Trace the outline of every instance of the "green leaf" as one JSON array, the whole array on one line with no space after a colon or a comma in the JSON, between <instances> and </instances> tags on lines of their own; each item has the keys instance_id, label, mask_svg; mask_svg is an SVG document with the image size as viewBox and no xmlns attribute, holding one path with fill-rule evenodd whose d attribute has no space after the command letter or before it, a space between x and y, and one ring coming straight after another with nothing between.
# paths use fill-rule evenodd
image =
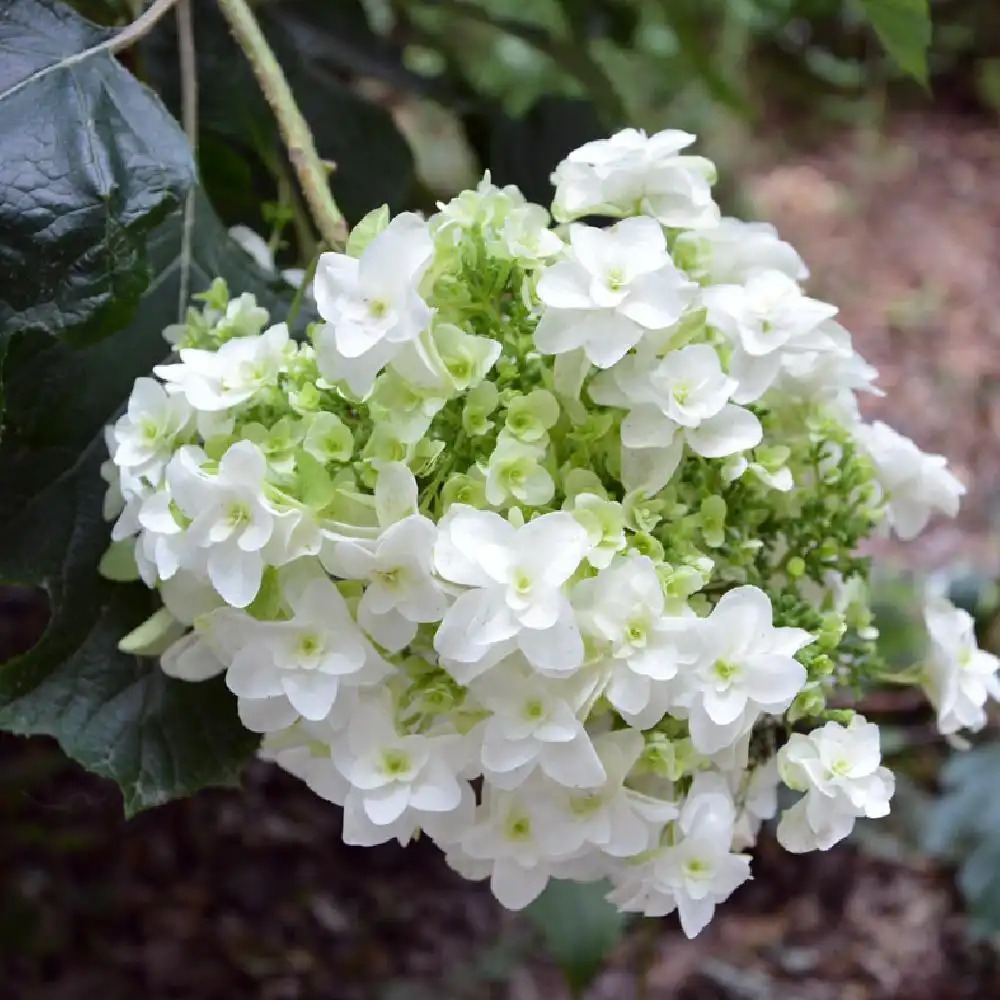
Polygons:
<instances>
[{"instance_id":1,"label":"green leaf","mask_svg":"<svg viewBox=\"0 0 1000 1000\"><path fill-rule=\"evenodd\" d=\"M564 38L536 24L515 18L494 15L491 11L467 0L423 0L424 6L446 11L459 17L490 26L521 41L547 56L567 75L574 78L585 90L590 100L599 112L605 128L616 128L627 124L628 113L612 79L590 51L585 38L577 37Z\"/></svg>"},{"instance_id":2,"label":"green leaf","mask_svg":"<svg viewBox=\"0 0 1000 1000\"><path fill-rule=\"evenodd\" d=\"M958 865L957 881L970 912L976 933L993 934L1000 930L1000 793L1000 745L992 744L954 755L942 770L943 794L933 806L924 830L924 847L932 855L941 857Z\"/></svg>"},{"instance_id":3,"label":"green leaf","mask_svg":"<svg viewBox=\"0 0 1000 1000\"><path fill-rule=\"evenodd\" d=\"M155 610L150 594L142 585L113 583L100 577L98 567L109 543L109 526L102 517L104 488L99 469L107 454L102 430L120 412L136 377L145 374L168 353L160 332L177 318L183 276L191 293L206 289L217 274L225 278L234 294L251 290L278 320L286 310L291 291L266 274L232 241L204 199L196 200L190 261L185 265L181 251L182 218L176 214L152 236L149 253L155 275L130 326L85 349L39 334L17 331L2 340L2 386L6 408L0 453L0 582L41 585L48 592L52 619L37 646L0 666L0 727L16 733L53 735L73 759L120 784L128 813L192 792L203 786L233 783L254 749L256 738L238 723L234 702L221 679L194 684L167 679L155 661L122 654L117 643Z\"/></svg>"},{"instance_id":4,"label":"green leaf","mask_svg":"<svg viewBox=\"0 0 1000 1000\"><path fill-rule=\"evenodd\" d=\"M33 330L79 343L100 339L130 320L150 276L145 264L147 235L176 208L194 181L194 163L185 138L163 105L116 61L107 44L111 35L55 0L0 0L0 132L3 136L0 177L0 341Z\"/></svg>"},{"instance_id":5,"label":"green leaf","mask_svg":"<svg viewBox=\"0 0 1000 1000\"><path fill-rule=\"evenodd\" d=\"M101 559L98 568L100 575L106 579L117 582L133 582L139 580L139 575L134 554L134 542L130 539L121 539L110 544Z\"/></svg>"},{"instance_id":6,"label":"green leaf","mask_svg":"<svg viewBox=\"0 0 1000 1000\"><path fill-rule=\"evenodd\" d=\"M579 996L601 970L606 959L622 939L628 922L628 915L620 912L604 898L610 887L606 882L583 883L555 880L550 882L544 892L524 912L539 930L549 954L560 966L574 996Z\"/></svg>"},{"instance_id":7,"label":"green leaf","mask_svg":"<svg viewBox=\"0 0 1000 1000\"><path fill-rule=\"evenodd\" d=\"M390 218L390 214L388 206L384 204L365 215L353 229L349 235L345 249L347 254L356 258L360 258L364 251L374 238L388 226Z\"/></svg>"},{"instance_id":8,"label":"green leaf","mask_svg":"<svg viewBox=\"0 0 1000 1000\"><path fill-rule=\"evenodd\" d=\"M890 55L905 72L926 86L927 80L927 54L932 36L932 24L928 0L860 0L865 13L883 45Z\"/></svg>"}]
</instances>

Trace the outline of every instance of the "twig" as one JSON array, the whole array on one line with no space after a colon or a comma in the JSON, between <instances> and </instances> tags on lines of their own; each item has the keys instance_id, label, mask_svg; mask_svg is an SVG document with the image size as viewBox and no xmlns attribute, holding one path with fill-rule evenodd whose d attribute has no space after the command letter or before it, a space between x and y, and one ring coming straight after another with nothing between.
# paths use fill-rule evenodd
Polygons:
<instances>
[{"instance_id":1,"label":"twig","mask_svg":"<svg viewBox=\"0 0 1000 1000\"><path fill-rule=\"evenodd\" d=\"M175 4L178 0L154 0L150 7L135 20L101 47L116 53L126 49L146 35L155 25Z\"/></svg>"},{"instance_id":2,"label":"twig","mask_svg":"<svg viewBox=\"0 0 1000 1000\"><path fill-rule=\"evenodd\" d=\"M327 170L317 153L311 132L295 100L281 67L270 48L246 0L218 0L219 7L229 24L230 30L248 59L264 95L275 115L283 141L316 225L327 244L332 247L341 246L346 242L347 226L330 190Z\"/></svg>"},{"instance_id":3,"label":"twig","mask_svg":"<svg viewBox=\"0 0 1000 1000\"><path fill-rule=\"evenodd\" d=\"M176 10L182 102L182 121L185 133L193 150L197 151L198 139L198 89L196 53L191 4L191 0L179 0ZM187 192L184 208L182 228L178 311L180 324L184 322L190 293L190 272L193 232L196 211L195 188L193 187Z\"/></svg>"}]
</instances>

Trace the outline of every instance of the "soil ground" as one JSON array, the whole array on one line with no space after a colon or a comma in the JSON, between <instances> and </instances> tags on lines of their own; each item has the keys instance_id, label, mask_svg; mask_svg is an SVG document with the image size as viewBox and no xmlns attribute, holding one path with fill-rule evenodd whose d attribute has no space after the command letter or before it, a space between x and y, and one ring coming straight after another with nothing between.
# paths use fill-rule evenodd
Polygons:
<instances>
[{"instance_id":1,"label":"soil ground","mask_svg":"<svg viewBox=\"0 0 1000 1000\"><path fill-rule=\"evenodd\" d=\"M235 996L267 1000L420 1000L438 998L563 999L566 990L521 920L501 912L484 887L459 880L428 845L359 851L341 845L338 812L263 764L249 770L244 791L212 791L125 822L111 787L65 763L47 742L0 739L0 999L5 1000L230 1000ZM754 166L746 180L754 203L801 251L814 272L813 293L838 302L859 350L881 369L886 398L870 400L867 410L891 421L925 448L948 453L971 490L959 521L934 527L911 558L931 568L962 559L995 573L1000 557L992 529L1000 471L1000 140L997 128L961 119L923 115L896 119L876 141L869 132L839 137L820 150ZM970 944L950 874L925 865L872 859L845 845L825 854L791 857L765 840L758 850L754 881L741 888L702 937L687 943L672 920L645 924L628 938L587 995L606 1000L984 1000L1000 995L1000 962L991 946Z\"/></svg>"}]
</instances>

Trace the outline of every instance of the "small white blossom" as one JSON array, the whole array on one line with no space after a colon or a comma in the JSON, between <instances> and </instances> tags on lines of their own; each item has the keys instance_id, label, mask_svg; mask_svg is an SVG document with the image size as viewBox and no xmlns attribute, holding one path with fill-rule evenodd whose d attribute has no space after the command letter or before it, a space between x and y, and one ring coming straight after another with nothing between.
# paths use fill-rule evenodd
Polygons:
<instances>
[{"instance_id":1,"label":"small white blossom","mask_svg":"<svg viewBox=\"0 0 1000 1000\"><path fill-rule=\"evenodd\" d=\"M583 660L583 646L571 605L562 588L591 547L585 529L568 513L556 512L543 515L518 528L495 513L477 510L464 504L454 504L442 519L434 551L435 570L446 580L466 588L450 607L435 636L434 647L458 681L465 684L518 647L535 669L560 675L575 670Z\"/></svg>"},{"instance_id":2,"label":"small white blossom","mask_svg":"<svg viewBox=\"0 0 1000 1000\"><path fill-rule=\"evenodd\" d=\"M419 623L440 621L448 607L448 600L433 576L433 551L438 529L432 521L418 514L412 514L388 526L374 542L346 541L338 543L324 560L327 570L344 579L366 581L365 591L358 606L358 622L383 648L392 652L402 649L413 640Z\"/></svg>"},{"instance_id":3,"label":"small white blossom","mask_svg":"<svg viewBox=\"0 0 1000 1000\"><path fill-rule=\"evenodd\" d=\"M471 826L475 798L468 783L460 777L469 755L467 740L456 733L429 734L400 732L395 722L391 695L385 694L361 699L346 728L332 742L331 759L350 787L344 801L344 842L369 847L394 838L405 844L421 828L443 843L450 843Z\"/></svg>"},{"instance_id":4,"label":"small white blossom","mask_svg":"<svg viewBox=\"0 0 1000 1000\"><path fill-rule=\"evenodd\" d=\"M662 717L671 689L668 683L677 676L680 668L694 663L699 647L695 616L685 608L678 614L668 615L662 586L653 561L645 556L633 554L617 560L600 574L577 585L572 598L583 630L597 645L610 676L605 696L630 724L643 728L654 725Z\"/></svg>"},{"instance_id":5,"label":"small white blossom","mask_svg":"<svg viewBox=\"0 0 1000 1000\"><path fill-rule=\"evenodd\" d=\"M555 485L551 475L541 462L546 451L534 444L521 442L509 435L501 434L486 467L485 495L488 502L497 508L509 503L518 503L528 507L542 506L552 499L555 492Z\"/></svg>"},{"instance_id":6,"label":"small white blossom","mask_svg":"<svg viewBox=\"0 0 1000 1000\"><path fill-rule=\"evenodd\" d=\"M808 276L808 270L798 253L791 245L780 239L774 227L767 222L749 222L726 217L717 226L680 233L677 242L677 253L684 259L686 271L699 281L712 284L742 284L757 270L772 270L780 272L797 281L804 281Z\"/></svg>"},{"instance_id":7,"label":"small white blossom","mask_svg":"<svg viewBox=\"0 0 1000 1000\"><path fill-rule=\"evenodd\" d=\"M977 731L986 725L985 704L989 698L1000 701L1000 662L996 656L979 648L975 634L973 618L966 612L940 597L931 597L924 607L924 618L931 644L926 659L924 688L938 715L938 728L944 734L951 735L962 729Z\"/></svg>"},{"instance_id":8,"label":"small white blossom","mask_svg":"<svg viewBox=\"0 0 1000 1000\"><path fill-rule=\"evenodd\" d=\"M515 260L524 268L535 267L564 251L564 244L557 234L548 228L550 221L549 213L539 205L523 205L510 210L495 237L488 245L499 256Z\"/></svg>"},{"instance_id":9,"label":"small white blossom","mask_svg":"<svg viewBox=\"0 0 1000 1000\"><path fill-rule=\"evenodd\" d=\"M880 762L879 732L877 727L857 714L847 727L832 721L806 735L795 733L778 753L778 769L784 783L794 790L805 792L803 798L783 814L777 830L778 840L786 850L796 853L828 849L848 835L859 817L879 818L889 814L889 802L894 790L894 777Z\"/></svg>"},{"instance_id":10,"label":"small white blossom","mask_svg":"<svg viewBox=\"0 0 1000 1000\"><path fill-rule=\"evenodd\" d=\"M160 494L161 503L173 503L190 521L182 535L184 548L206 550L205 569L212 584L227 603L238 608L246 607L258 593L265 563L262 551L271 540L275 527L275 512L263 495L268 463L261 451L248 440L231 445L220 461L216 475L205 472L206 458L201 450L191 446L182 447L168 465L166 475L170 495ZM167 527L171 518L170 510L146 503L140 516L143 525L153 530Z\"/></svg>"},{"instance_id":11,"label":"small white blossom","mask_svg":"<svg viewBox=\"0 0 1000 1000\"><path fill-rule=\"evenodd\" d=\"M682 460L685 443L694 453L710 458L725 457L759 445L763 432L759 419L750 411L730 402L738 383L724 374L717 352L708 344L693 344L658 359L641 351L622 360L611 371L599 375L590 386L591 397L598 403L629 409L620 429L623 449L623 479L627 487L654 494L669 480Z\"/></svg>"},{"instance_id":12,"label":"small white blossom","mask_svg":"<svg viewBox=\"0 0 1000 1000\"><path fill-rule=\"evenodd\" d=\"M433 244L425 221L411 212L398 215L374 238L358 259L332 251L321 255L314 285L318 311L326 323L316 335L317 360L321 374L331 382L344 380L352 392L363 398L371 389L376 373L395 356L403 345L416 339L430 324L433 312L419 293L419 284L433 256Z\"/></svg>"},{"instance_id":13,"label":"small white blossom","mask_svg":"<svg viewBox=\"0 0 1000 1000\"><path fill-rule=\"evenodd\" d=\"M574 151L556 167L552 180L556 188L552 212L560 222L592 214L623 216L634 214L651 216L663 225L673 227L707 227L719 221L719 209L710 196L716 174L715 167L709 160L680 152L695 142L695 136L678 130L665 130L650 136L637 129L624 129L608 139L589 142Z\"/></svg>"},{"instance_id":14,"label":"small white blossom","mask_svg":"<svg viewBox=\"0 0 1000 1000\"><path fill-rule=\"evenodd\" d=\"M685 671L675 704L687 709L690 733L695 748L704 753L714 753L732 745L749 730L761 713L779 713L787 709L806 681L806 670L793 655L814 640L810 633L796 627L773 627L771 603L766 594L757 587L741 586L724 594L708 617L701 622L701 647L695 667Z\"/></svg>"},{"instance_id":15,"label":"small white blossom","mask_svg":"<svg viewBox=\"0 0 1000 1000\"><path fill-rule=\"evenodd\" d=\"M617 886L608 898L622 909L651 916L663 916L677 909L683 931L688 938L696 936L711 920L717 904L730 896L735 889L750 877L750 857L732 852L736 811L725 783L718 774L706 773L697 776L683 805L677 823L677 839L672 845L663 848L643 865L616 877Z\"/></svg>"},{"instance_id":16,"label":"small white blossom","mask_svg":"<svg viewBox=\"0 0 1000 1000\"><path fill-rule=\"evenodd\" d=\"M560 853L568 861L591 857L594 848L611 858L629 858L653 848L665 824L678 816L675 803L649 796L628 787L625 781L644 748L643 734L633 729L621 729L594 737L593 745L605 773L603 781L590 788L575 789L550 785L545 789L542 810ZM560 875L567 871L564 860L560 865Z\"/></svg>"},{"instance_id":17,"label":"small white blossom","mask_svg":"<svg viewBox=\"0 0 1000 1000\"><path fill-rule=\"evenodd\" d=\"M476 811L474 824L465 831L446 855L447 862L466 878L477 879L489 877L491 890L500 903L511 910L520 910L534 900L544 889L552 873L552 853L558 849L552 829L546 822L543 799L536 789L502 790L487 784L483 790L482 800Z\"/></svg>"},{"instance_id":18,"label":"small white blossom","mask_svg":"<svg viewBox=\"0 0 1000 1000\"><path fill-rule=\"evenodd\" d=\"M368 643L352 618L343 597L331 581L319 577L304 586L287 586L285 594L293 616L287 621L257 622L247 616L227 612L204 626L216 641L236 650L226 676L227 685L240 699L253 700L286 698L297 714L311 721L320 721L330 714L343 685L353 686L376 683L390 671Z\"/></svg>"},{"instance_id":19,"label":"small white blossom","mask_svg":"<svg viewBox=\"0 0 1000 1000\"><path fill-rule=\"evenodd\" d=\"M860 421L855 392L863 392L879 395L884 395L874 384L879 372L854 351L849 332L833 320L828 320L815 329L812 349L783 353L781 368L770 390L770 398L825 404L831 411L836 412L846 426L857 425Z\"/></svg>"},{"instance_id":20,"label":"small white blossom","mask_svg":"<svg viewBox=\"0 0 1000 1000\"><path fill-rule=\"evenodd\" d=\"M112 451L114 464L127 476L144 478L154 487L160 484L166 464L192 425L193 415L191 408L184 396L168 394L160 383L150 378L138 378L128 399L126 412L114 425L112 435L114 443Z\"/></svg>"},{"instance_id":21,"label":"small white blossom","mask_svg":"<svg viewBox=\"0 0 1000 1000\"><path fill-rule=\"evenodd\" d=\"M952 518L957 514L960 500L966 488L947 468L947 461L943 456L921 452L915 443L879 420L871 424L859 426L855 432L859 444L875 463L877 476L888 506L889 523L901 540L911 540L923 530L935 511Z\"/></svg>"},{"instance_id":22,"label":"small white blossom","mask_svg":"<svg viewBox=\"0 0 1000 1000\"><path fill-rule=\"evenodd\" d=\"M534 675L522 656L515 654L473 684L475 699L490 713L483 730L482 759L484 774L497 788L514 789L538 768L556 784L574 788L596 787L606 780L605 772L577 713L585 704L588 691L573 681L559 681Z\"/></svg>"},{"instance_id":23,"label":"small white blossom","mask_svg":"<svg viewBox=\"0 0 1000 1000\"><path fill-rule=\"evenodd\" d=\"M703 290L702 301L707 310L710 325L725 335L735 347L729 373L739 382L732 399L738 403L749 403L760 397L778 376L784 354L791 350L809 350L825 340L814 333L818 327L837 313L836 307L803 295L797 283L785 274L775 270L754 271L742 285L717 285Z\"/></svg>"},{"instance_id":24,"label":"small white blossom","mask_svg":"<svg viewBox=\"0 0 1000 1000\"><path fill-rule=\"evenodd\" d=\"M696 288L671 262L661 226L649 218L631 218L605 230L579 224L569 227L570 250L567 257L546 268L539 281L536 293L545 307L533 338L540 353L559 355L582 347L591 362L601 368L609 368L637 344L647 331L665 328L675 324L693 298Z\"/></svg>"},{"instance_id":25,"label":"small white blossom","mask_svg":"<svg viewBox=\"0 0 1000 1000\"><path fill-rule=\"evenodd\" d=\"M259 336L237 337L227 341L214 351L191 348L180 349L180 364L161 365L154 368L154 374L167 383L168 391L182 393L194 409L211 413L226 410L248 401L259 392L274 385L280 372L286 370L288 361L295 348L290 342L286 324L279 324L271 327Z\"/></svg>"}]
</instances>

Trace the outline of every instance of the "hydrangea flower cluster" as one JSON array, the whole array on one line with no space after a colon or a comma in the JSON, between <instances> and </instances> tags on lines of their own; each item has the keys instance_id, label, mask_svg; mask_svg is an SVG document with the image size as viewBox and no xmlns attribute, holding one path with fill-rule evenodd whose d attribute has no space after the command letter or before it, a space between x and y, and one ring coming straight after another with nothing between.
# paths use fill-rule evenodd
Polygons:
<instances>
[{"instance_id":1,"label":"hydrangea flower cluster","mask_svg":"<svg viewBox=\"0 0 1000 1000\"><path fill-rule=\"evenodd\" d=\"M881 764L878 728L844 707L846 695L882 677L859 546L877 531L912 538L935 512L954 516L963 487L939 459L885 426L862 421L855 393L874 392L875 371L857 355L834 307L804 294L805 264L770 226L723 218L711 197L712 163L685 153L692 135L627 131L576 150L555 170L553 214L487 179L429 217L374 211L355 229L344 252L321 255L312 292L320 318L299 343L246 293L234 298L218 280L184 322L165 332L177 358L137 381L126 412L108 432L109 575L138 575L164 605L123 647L159 656L165 673L194 683L223 673L244 725L262 736L261 752L344 810L343 838L356 845L431 836L457 871L489 883L504 906L523 908L554 878L612 881L611 899L624 909L656 916L676 911L691 936L751 873L748 853L762 822L778 815L779 784L801 796L780 815L777 838L790 851L824 850L848 835L857 818L887 814L894 778ZM998 695L997 660L976 648L968 618L939 600L927 611L932 645L923 680L945 732L983 725L986 697Z\"/></svg>"}]
</instances>

